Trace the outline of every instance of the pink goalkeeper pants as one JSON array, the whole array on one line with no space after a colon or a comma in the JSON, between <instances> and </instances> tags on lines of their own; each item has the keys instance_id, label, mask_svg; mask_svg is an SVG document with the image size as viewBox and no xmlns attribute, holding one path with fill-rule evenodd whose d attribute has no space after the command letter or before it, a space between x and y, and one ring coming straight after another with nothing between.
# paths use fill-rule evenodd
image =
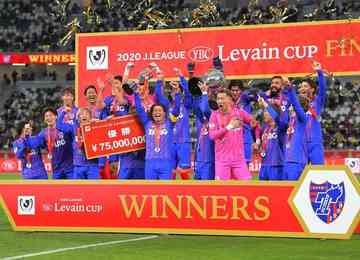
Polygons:
<instances>
[{"instance_id":1,"label":"pink goalkeeper pants","mask_svg":"<svg viewBox=\"0 0 360 260\"><path fill-rule=\"evenodd\" d=\"M228 180L232 179L239 180L250 180L252 177L248 169L245 161L230 162L226 162L216 161L215 164L215 180Z\"/></svg>"}]
</instances>

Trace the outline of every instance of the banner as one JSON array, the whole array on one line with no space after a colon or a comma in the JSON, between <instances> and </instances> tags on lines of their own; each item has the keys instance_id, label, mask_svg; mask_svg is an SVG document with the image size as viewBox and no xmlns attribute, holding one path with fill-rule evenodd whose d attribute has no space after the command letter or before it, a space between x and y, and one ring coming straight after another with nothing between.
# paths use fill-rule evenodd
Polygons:
<instances>
[{"instance_id":1,"label":"banner","mask_svg":"<svg viewBox=\"0 0 360 260\"><path fill-rule=\"evenodd\" d=\"M35 53L31 54L27 53L0 53L0 64L49 64L47 63L56 64L65 64L74 63L76 62L75 55L76 54L70 53Z\"/></svg>"},{"instance_id":2,"label":"banner","mask_svg":"<svg viewBox=\"0 0 360 260\"><path fill-rule=\"evenodd\" d=\"M164 72L166 78L172 78L176 76L173 70L174 67L180 68L185 74L188 62L195 62L195 75L204 75L212 65L212 59L218 55L224 64L224 72L227 78L267 78L277 74L291 76L304 76L312 73L311 60L315 59L321 63L325 69L337 75L357 74L360 70L358 63L360 56L360 20L346 20L342 21L332 21L286 24L252 25L225 27L165 30L121 32L76 34L77 74L76 82L78 93L81 94L87 85L95 84L98 77L105 79L105 74L121 75L127 62L133 62L135 66L130 74L130 78L136 78L141 70L152 62L157 63ZM83 96L78 96L79 105L86 104ZM110 95L110 87L106 92Z\"/></svg>"},{"instance_id":3,"label":"banner","mask_svg":"<svg viewBox=\"0 0 360 260\"><path fill-rule=\"evenodd\" d=\"M107 181L103 182L93 181L54 181L0 182L0 201L15 231L62 231L160 233L261 236L302 237L337 238L341 239L350 238L360 218L360 185L346 167L307 167L299 182L221 181Z\"/></svg>"},{"instance_id":4,"label":"banner","mask_svg":"<svg viewBox=\"0 0 360 260\"><path fill-rule=\"evenodd\" d=\"M349 167L352 173L356 175L360 175L360 151L350 150L325 150L325 165L345 165ZM21 161L16 159L13 155L8 158L0 158L0 173L17 173L21 171ZM260 169L261 165L261 159L259 155L255 153L253 155L253 160L249 164L249 169L254 175L258 173ZM47 171L51 171L51 164L47 156L43 156L43 160ZM192 161L194 157L192 154ZM91 150L91 144L90 148L87 148ZM106 148L106 145L103 146ZM95 152L95 156L97 156Z\"/></svg>"},{"instance_id":5,"label":"banner","mask_svg":"<svg viewBox=\"0 0 360 260\"><path fill-rule=\"evenodd\" d=\"M22 168L21 167L21 161L15 158L10 158L6 159L0 159L0 174L3 173L7 173L5 174L12 173L20 173ZM47 156L43 156L43 160L46 171L51 172L51 163Z\"/></svg>"},{"instance_id":6,"label":"banner","mask_svg":"<svg viewBox=\"0 0 360 260\"><path fill-rule=\"evenodd\" d=\"M96 158L114 154L116 154L145 149L145 135L143 126L136 115L129 115L127 116L115 117L107 120L95 121L87 125L82 128L83 138L84 136L85 151L88 159Z\"/></svg>"}]
</instances>

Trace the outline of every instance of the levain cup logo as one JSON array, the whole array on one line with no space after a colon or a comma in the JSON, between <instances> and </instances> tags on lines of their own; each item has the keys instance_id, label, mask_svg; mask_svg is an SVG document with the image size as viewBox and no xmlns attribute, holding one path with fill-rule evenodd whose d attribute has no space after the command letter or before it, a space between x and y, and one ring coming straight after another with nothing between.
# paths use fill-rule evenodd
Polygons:
<instances>
[{"instance_id":1,"label":"levain cup logo","mask_svg":"<svg viewBox=\"0 0 360 260\"><path fill-rule=\"evenodd\" d=\"M92 46L86 48L87 54L87 59L86 66L87 70L103 70L108 69L108 46Z\"/></svg>"},{"instance_id":2,"label":"levain cup logo","mask_svg":"<svg viewBox=\"0 0 360 260\"><path fill-rule=\"evenodd\" d=\"M18 204L17 211L18 215L35 215L35 197L33 196L18 196L17 201L18 199Z\"/></svg>"},{"instance_id":3,"label":"levain cup logo","mask_svg":"<svg viewBox=\"0 0 360 260\"><path fill-rule=\"evenodd\" d=\"M345 200L345 195L346 197L345 191L344 182L337 184L333 184L327 181L321 184L317 184L312 182L310 184L310 190L309 194L312 207L317 217L321 219L324 223L329 224L336 220L342 212L344 206Z\"/></svg>"}]
</instances>

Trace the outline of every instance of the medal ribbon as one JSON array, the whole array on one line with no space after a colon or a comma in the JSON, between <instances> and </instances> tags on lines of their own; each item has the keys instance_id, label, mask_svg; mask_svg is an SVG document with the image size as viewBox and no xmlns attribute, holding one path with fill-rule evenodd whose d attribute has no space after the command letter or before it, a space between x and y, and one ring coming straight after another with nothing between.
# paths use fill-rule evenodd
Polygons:
<instances>
[{"instance_id":1,"label":"medal ribbon","mask_svg":"<svg viewBox=\"0 0 360 260\"><path fill-rule=\"evenodd\" d=\"M154 132L155 138L155 148L156 150L160 149L160 137L161 129L161 125L155 125L155 134Z\"/></svg>"},{"instance_id":2,"label":"medal ribbon","mask_svg":"<svg viewBox=\"0 0 360 260\"><path fill-rule=\"evenodd\" d=\"M77 136L76 140L77 146L79 149L83 149L84 145L84 144L81 131L81 127L78 127L77 129L77 133L76 137Z\"/></svg>"},{"instance_id":3,"label":"medal ribbon","mask_svg":"<svg viewBox=\"0 0 360 260\"><path fill-rule=\"evenodd\" d=\"M261 152L265 154L266 152L266 148L267 146L269 133L271 132L272 128L269 126L267 126L262 136L261 151Z\"/></svg>"},{"instance_id":4,"label":"medal ribbon","mask_svg":"<svg viewBox=\"0 0 360 260\"><path fill-rule=\"evenodd\" d=\"M47 143L48 153L51 157L52 156L54 144L56 136L56 129L54 128L48 128L47 135Z\"/></svg>"},{"instance_id":5,"label":"medal ribbon","mask_svg":"<svg viewBox=\"0 0 360 260\"><path fill-rule=\"evenodd\" d=\"M287 137L288 135L287 141L287 145L290 145L293 135L294 131L295 121L295 117L297 116L291 116L290 119L289 126L287 132Z\"/></svg>"}]
</instances>

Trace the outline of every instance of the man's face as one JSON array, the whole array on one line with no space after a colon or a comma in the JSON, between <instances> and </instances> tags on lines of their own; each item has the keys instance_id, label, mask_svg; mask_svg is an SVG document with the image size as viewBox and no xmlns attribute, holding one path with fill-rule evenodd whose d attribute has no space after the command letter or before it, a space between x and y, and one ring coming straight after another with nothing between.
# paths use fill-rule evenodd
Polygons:
<instances>
[{"instance_id":1,"label":"man's face","mask_svg":"<svg viewBox=\"0 0 360 260\"><path fill-rule=\"evenodd\" d=\"M96 89L90 88L86 91L86 96L88 103L93 104L95 103L97 98L97 94L95 90Z\"/></svg>"},{"instance_id":2,"label":"man's face","mask_svg":"<svg viewBox=\"0 0 360 260\"><path fill-rule=\"evenodd\" d=\"M278 78L273 78L275 79L272 79L270 87L270 90L272 94L277 94L281 91L283 82L282 83L282 79Z\"/></svg>"},{"instance_id":3,"label":"man's face","mask_svg":"<svg viewBox=\"0 0 360 260\"><path fill-rule=\"evenodd\" d=\"M73 93L67 92L65 93L64 94L62 97L63 103L66 107L67 106L72 107L73 106L74 96L71 94Z\"/></svg>"},{"instance_id":4,"label":"man's face","mask_svg":"<svg viewBox=\"0 0 360 260\"><path fill-rule=\"evenodd\" d=\"M240 98L241 92L240 86L232 86L230 90L231 91L231 95L233 100L236 101Z\"/></svg>"},{"instance_id":5,"label":"man's face","mask_svg":"<svg viewBox=\"0 0 360 260\"><path fill-rule=\"evenodd\" d=\"M152 116L154 121L157 123L162 123L164 121L165 117L165 112L161 106L155 106L152 112Z\"/></svg>"},{"instance_id":6,"label":"man's face","mask_svg":"<svg viewBox=\"0 0 360 260\"><path fill-rule=\"evenodd\" d=\"M120 89L122 89L122 82L120 80L116 79L114 79L112 83L112 92L114 95L116 91Z\"/></svg>"},{"instance_id":7,"label":"man's face","mask_svg":"<svg viewBox=\"0 0 360 260\"><path fill-rule=\"evenodd\" d=\"M308 97L312 96L313 90L308 82L304 81L300 83L298 91L299 91L300 96L304 97Z\"/></svg>"},{"instance_id":8,"label":"man's face","mask_svg":"<svg viewBox=\"0 0 360 260\"><path fill-rule=\"evenodd\" d=\"M89 123L91 119L91 115L90 115L89 111L85 110L80 110L78 116L78 118L80 122L80 124L84 124Z\"/></svg>"},{"instance_id":9,"label":"man's face","mask_svg":"<svg viewBox=\"0 0 360 260\"><path fill-rule=\"evenodd\" d=\"M47 111L44 115L44 120L46 124L50 127L56 126L55 125L57 116L52 113L51 111Z\"/></svg>"},{"instance_id":10,"label":"man's face","mask_svg":"<svg viewBox=\"0 0 360 260\"><path fill-rule=\"evenodd\" d=\"M216 101L218 105L220 110L224 112L226 112L228 110L232 103L232 99L227 94L223 93L219 93L217 96Z\"/></svg>"}]
</instances>

